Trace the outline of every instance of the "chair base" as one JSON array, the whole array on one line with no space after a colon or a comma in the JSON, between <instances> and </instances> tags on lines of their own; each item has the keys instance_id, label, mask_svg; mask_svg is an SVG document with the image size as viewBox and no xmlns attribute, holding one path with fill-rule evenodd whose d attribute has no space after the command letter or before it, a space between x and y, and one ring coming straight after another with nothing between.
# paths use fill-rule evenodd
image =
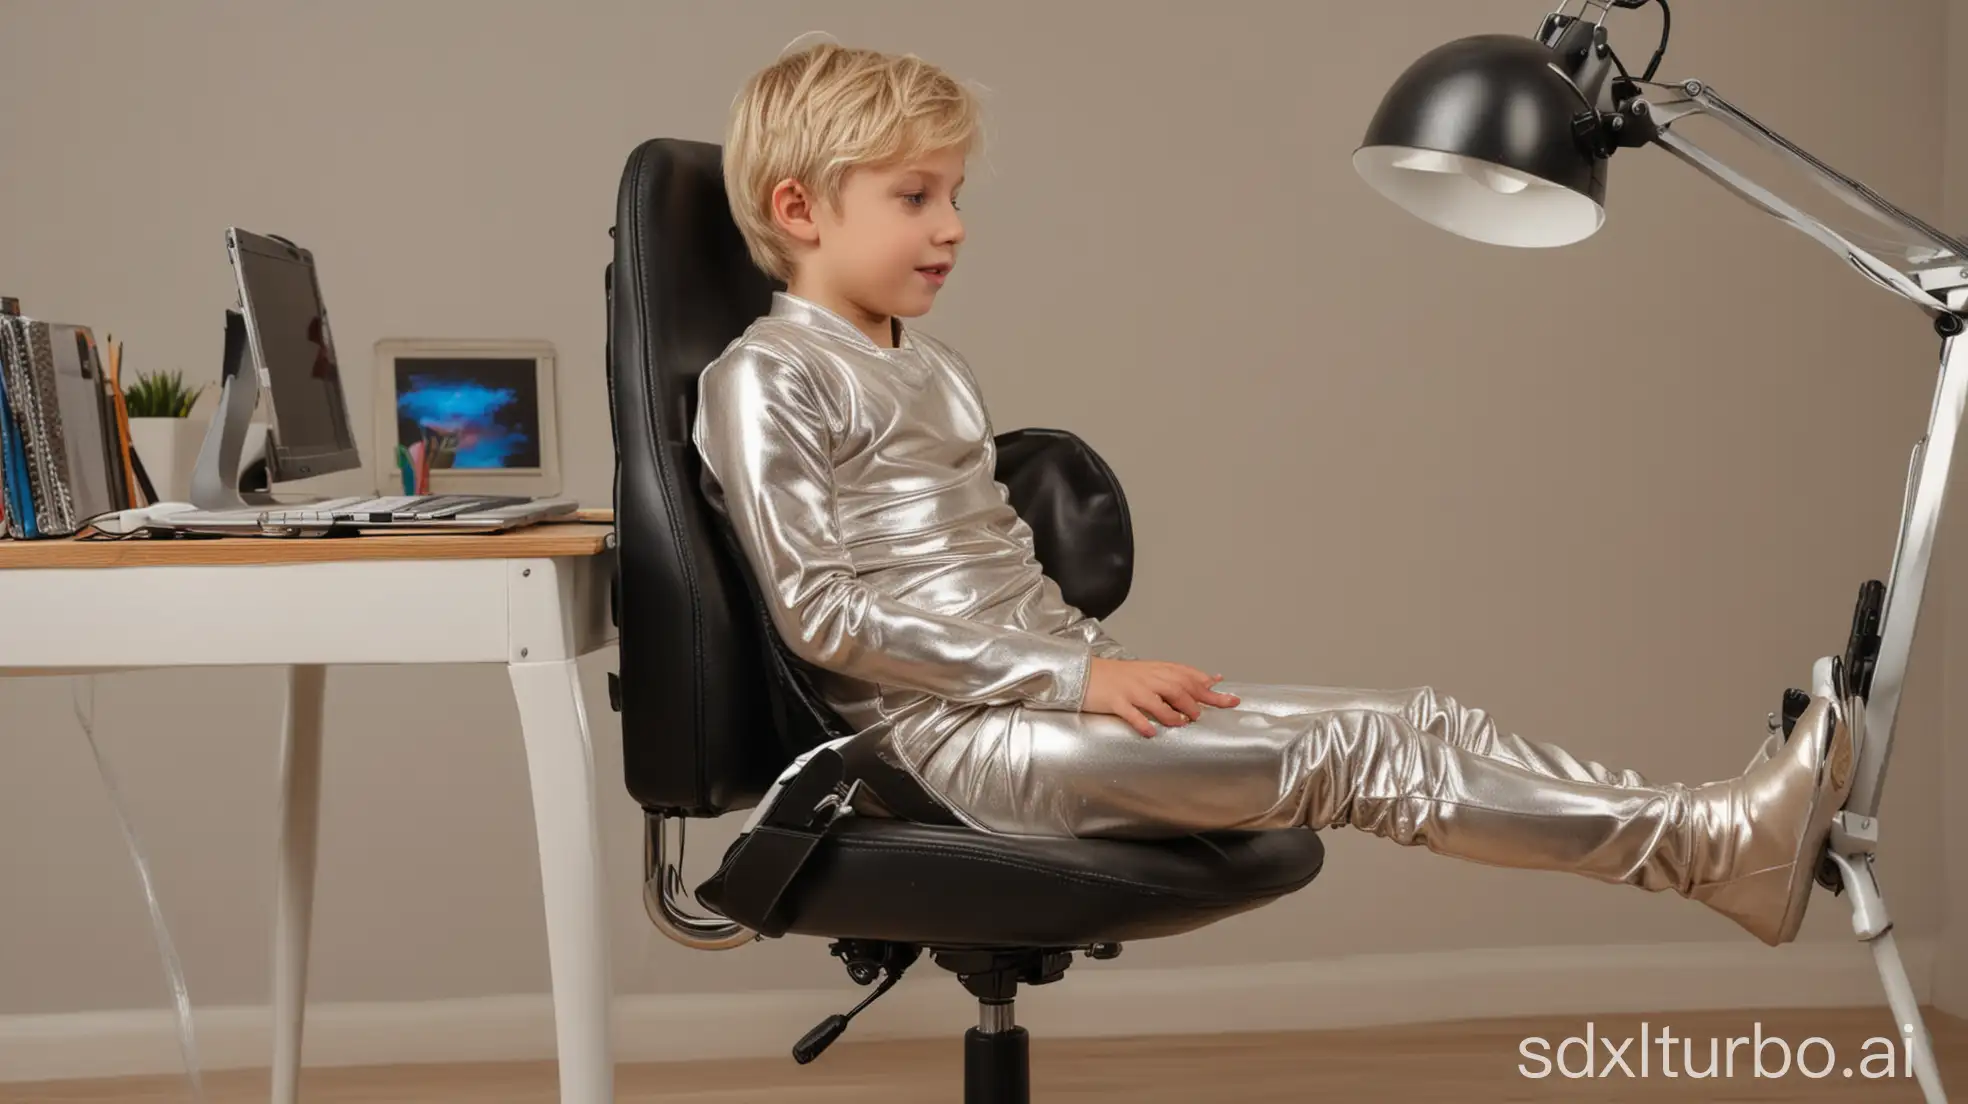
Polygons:
<instances>
[{"instance_id":1,"label":"chair base","mask_svg":"<svg viewBox=\"0 0 1968 1104\"><path fill-rule=\"evenodd\" d=\"M829 951L844 962L851 979L863 986L882 978L879 988L847 1014L830 1017L794 1046L794 1058L802 1064L812 1061L844 1032L850 1020L896 983L926 949L938 966L957 975L961 984L979 1000L979 1024L964 1035L964 1104L1030 1104L1029 1032L1015 1023L1014 1006L1018 986L1051 984L1062 979L1076 952L1101 961L1119 956L1120 944L1104 943L1081 948L938 948L875 940L837 940Z\"/></svg>"}]
</instances>

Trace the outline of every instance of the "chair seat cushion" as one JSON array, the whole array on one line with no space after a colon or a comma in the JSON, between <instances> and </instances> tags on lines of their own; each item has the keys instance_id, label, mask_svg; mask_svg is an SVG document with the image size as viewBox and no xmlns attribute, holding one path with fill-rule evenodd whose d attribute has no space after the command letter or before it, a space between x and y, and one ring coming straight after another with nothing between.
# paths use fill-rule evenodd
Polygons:
<instances>
[{"instance_id":1,"label":"chair seat cushion","mask_svg":"<svg viewBox=\"0 0 1968 1104\"><path fill-rule=\"evenodd\" d=\"M835 824L787 892L788 934L887 940L939 947L1073 947L1181 934L1262 905L1309 884L1323 867L1323 847L1315 831L1300 829L1139 841L1001 836L975 830L852 815ZM749 918L729 915L710 894L699 893L704 903L742 924Z\"/></svg>"}]
</instances>

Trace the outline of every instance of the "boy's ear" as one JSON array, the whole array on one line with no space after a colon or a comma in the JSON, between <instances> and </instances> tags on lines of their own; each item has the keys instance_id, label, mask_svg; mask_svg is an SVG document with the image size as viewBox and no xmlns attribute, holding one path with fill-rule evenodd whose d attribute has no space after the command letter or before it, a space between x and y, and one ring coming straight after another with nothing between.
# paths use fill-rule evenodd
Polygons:
<instances>
[{"instance_id":1,"label":"boy's ear","mask_svg":"<svg viewBox=\"0 0 1968 1104\"><path fill-rule=\"evenodd\" d=\"M808 244L817 244L819 236L817 201L801 182L788 177L776 185L771 195L771 207L774 218L783 231L798 241Z\"/></svg>"}]
</instances>

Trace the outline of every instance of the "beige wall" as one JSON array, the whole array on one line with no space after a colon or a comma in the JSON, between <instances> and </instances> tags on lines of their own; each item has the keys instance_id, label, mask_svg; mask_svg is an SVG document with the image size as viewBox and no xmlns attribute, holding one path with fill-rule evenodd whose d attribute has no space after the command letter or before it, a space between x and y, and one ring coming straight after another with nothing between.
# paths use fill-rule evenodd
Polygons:
<instances>
[{"instance_id":1,"label":"beige wall","mask_svg":"<svg viewBox=\"0 0 1968 1104\"><path fill-rule=\"evenodd\" d=\"M231 223L292 236L318 251L345 358L354 367L383 336L538 336L559 343L568 486L595 504L609 494L601 284L618 171L633 144L654 134L714 138L739 80L804 30L927 55L988 87L993 144L965 196L972 241L931 327L971 356L1003 428L1040 422L1078 429L1111 459L1129 486L1142 549L1134 598L1112 625L1139 651L1262 681L1441 687L1534 735L1662 777L1704 780L1738 770L1782 690L1842 643L1855 586L1886 569L1907 449L1927 411L1932 336L1910 311L1665 155L1623 154L1614 168L1612 221L1586 246L1542 255L1483 248L1432 232L1368 193L1347 161L1383 87L1417 52L1462 32L1529 29L1547 5L1533 0L1398 3L670 3L358 2L306 5L0 2L0 287L38 313L114 331L134 366L215 375L229 285L220 233ZM346 669L331 674L313 996L325 1002L544 991L547 961L521 751L502 671ZM267 993L278 672L259 670L103 678L96 722L151 855L198 1004L255 1003ZM0 1014L161 1006L164 994L139 895L61 680L0 687ZM1356 834L1333 833L1326 875L1299 897L1193 936L1130 948L1128 966L1246 962L1475 947L1748 939L1695 905L1568 877L1467 866ZM1940 0L1894 3L1899 19L1852 0L1739 0L1682 12L1667 74L1700 75L1816 152L1919 211L1940 209L1943 65ZM618 990L628 993L839 985L838 966L806 940L711 956L669 947L642 920L637 897L639 818L620 785L619 731L601 693L605 656L589 666L613 883ZM1943 921L1937 630L1909 691L1882 863L1904 934L1933 937ZM1844 903L1821 897L1805 939L1849 939ZM1652 17L1623 17L1629 59L1651 50ZM363 427L371 391L359 373L351 396Z\"/></svg>"}]
</instances>

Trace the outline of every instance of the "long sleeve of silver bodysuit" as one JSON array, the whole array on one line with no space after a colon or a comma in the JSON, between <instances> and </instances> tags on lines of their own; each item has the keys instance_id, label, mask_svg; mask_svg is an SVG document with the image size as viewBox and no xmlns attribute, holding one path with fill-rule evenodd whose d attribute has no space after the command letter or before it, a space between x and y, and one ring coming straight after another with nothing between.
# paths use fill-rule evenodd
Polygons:
<instances>
[{"instance_id":1,"label":"long sleeve of silver bodysuit","mask_svg":"<svg viewBox=\"0 0 1968 1104\"><path fill-rule=\"evenodd\" d=\"M840 532L833 482L831 421L815 382L803 367L756 348L738 346L705 371L700 380L700 412L693 436L783 639L794 654L818 667L871 683L909 688L957 702L1000 704L1019 702L1041 709L1078 710L1083 700L1092 650L1085 637L1048 635L925 610L879 592L858 578Z\"/></svg>"}]
</instances>

